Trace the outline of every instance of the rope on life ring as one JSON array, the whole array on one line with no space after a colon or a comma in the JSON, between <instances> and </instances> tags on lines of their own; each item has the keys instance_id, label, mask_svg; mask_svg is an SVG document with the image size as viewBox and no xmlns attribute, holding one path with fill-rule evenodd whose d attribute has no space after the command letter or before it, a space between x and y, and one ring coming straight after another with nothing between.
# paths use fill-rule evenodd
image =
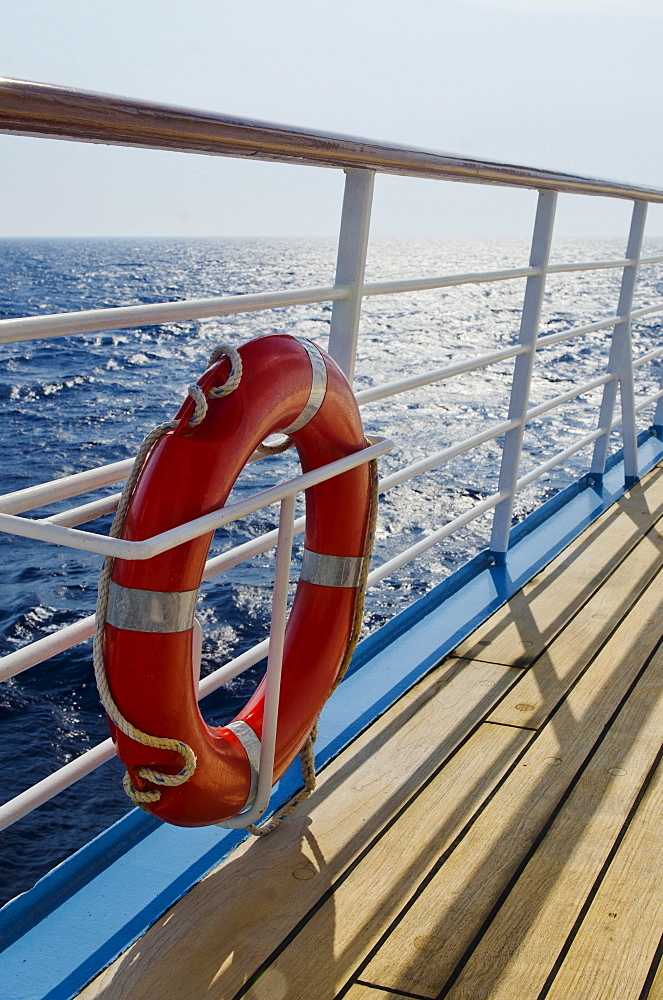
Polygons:
<instances>
[{"instance_id":1,"label":"rope on life ring","mask_svg":"<svg viewBox=\"0 0 663 1000\"><path fill-rule=\"evenodd\" d=\"M101 577L94 650L97 681L118 753L127 768L125 791L144 809L175 825L196 826L221 822L250 805L255 795L264 703L264 681L232 723L209 728L200 715L191 668L195 602L212 534L208 534L146 561L107 560ZM222 344L173 421L160 425L145 438L120 502L110 535L136 540L146 538L223 506L243 466L270 433L285 433L297 448L305 472L365 448L366 443L352 390L335 362L312 343L284 334L252 340L237 352ZM316 786L312 749L318 713L346 670L359 635L376 511L376 466L373 461L307 490L307 522L302 571L287 627L273 780L277 780L300 751L306 788L264 826L250 828L255 835L270 832ZM177 733L175 738L150 733Z\"/></svg>"}]
</instances>

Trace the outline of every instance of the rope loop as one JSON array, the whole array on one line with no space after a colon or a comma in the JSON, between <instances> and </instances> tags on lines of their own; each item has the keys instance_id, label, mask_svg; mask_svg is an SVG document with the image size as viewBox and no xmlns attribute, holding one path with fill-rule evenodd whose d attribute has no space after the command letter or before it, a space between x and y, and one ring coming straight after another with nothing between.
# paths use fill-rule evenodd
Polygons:
<instances>
[{"instance_id":1,"label":"rope loop","mask_svg":"<svg viewBox=\"0 0 663 1000\"><path fill-rule=\"evenodd\" d=\"M189 420L189 427L194 427L200 424L204 419L207 413L208 407L207 399L201 387L196 384L190 384L187 389L188 395L194 399L195 405L193 416Z\"/></svg>"},{"instance_id":2,"label":"rope loop","mask_svg":"<svg viewBox=\"0 0 663 1000\"><path fill-rule=\"evenodd\" d=\"M224 343L219 345L213 350L208 363L208 367L217 362L220 358L225 356L229 359L231 366L231 370L226 382L222 385L210 388L208 392L208 398L214 399L223 397L228 395L235 391L239 385L242 377L243 369L242 359L237 350L227 344Z\"/></svg>"},{"instance_id":3,"label":"rope loop","mask_svg":"<svg viewBox=\"0 0 663 1000\"><path fill-rule=\"evenodd\" d=\"M237 350L227 344L220 344L215 348L210 357L207 367L209 368L224 356L230 360L231 370L226 382L219 386L211 387L207 393L207 398L201 388L196 384L188 385L187 393L194 399L195 405L194 412L188 423L190 427L198 426L206 417L208 406L207 400L221 398L229 395L237 389L240 383L243 372L242 360Z\"/></svg>"},{"instance_id":4,"label":"rope loop","mask_svg":"<svg viewBox=\"0 0 663 1000\"><path fill-rule=\"evenodd\" d=\"M264 442L259 445L256 449L256 454L261 458L282 453L293 447L294 443L292 439L287 436L284 441L274 445L269 445Z\"/></svg>"}]
</instances>

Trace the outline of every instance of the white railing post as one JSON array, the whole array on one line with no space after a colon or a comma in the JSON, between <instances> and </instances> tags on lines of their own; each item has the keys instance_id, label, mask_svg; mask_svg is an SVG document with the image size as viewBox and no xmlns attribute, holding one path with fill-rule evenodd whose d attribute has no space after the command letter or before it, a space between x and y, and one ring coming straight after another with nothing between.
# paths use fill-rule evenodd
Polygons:
<instances>
[{"instance_id":1,"label":"white railing post","mask_svg":"<svg viewBox=\"0 0 663 1000\"><path fill-rule=\"evenodd\" d=\"M541 191L539 195L530 255L530 267L537 267L538 273L527 278L521 319L519 343L527 348L526 352L518 356L515 362L508 418L518 420L518 425L505 435L500 471L498 492L507 494L506 499L500 502L495 509L490 546L490 552L496 564L503 565L506 558L525 427L525 421L528 408L531 381L536 352L542 303L544 294L556 206L557 192Z\"/></svg>"},{"instance_id":2,"label":"white railing post","mask_svg":"<svg viewBox=\"0 0 663 1000\"><path fill-rule=\"evenodd\" d=\"M663 438L663 396L658 400L651 430L653 434L660 438ZM663 377L661 380L661 388L663 391Z\"/></svg>"},{"instance_id":3,"label":"white railing post","mask_svg":"<svg viewBox=\"0 0 663 1000\"><path fill-rule=\"evenodd\" d=\"M218 824L225 828L243 828L258 821L268 807L272 789L281 677L285 636L295 513L295 495L290 495L281 501L279 522L270 634L264 705L263 722L257 788L255 801L249 809Z\"/></svg>"},{"instance_id":4,"label":"white railing post","mask_svg":"<svg viewBox=\"0 0 663 1000\"><path fill-rule=\"evenodd\" d=\"M648 204L643 201L634 201L626 255L629 264L623 270L617 314L621 321L614 326L607 371L616 377L605 386L601 404L598 427L603 432L595 445L589 474L594 482L600 484L605 470L618 384L620 388L625 481L628 487L639 479L631 329L631 313L641 251Z\"/></svg>"},{"instance_id":5,"label":"white railing post","mask_svg":"<svg viewBox=\"0 0 663 1000\"><path fill-rule=\"evenodd\" d=\"M352 384L363 292L364 279L375 172L367 169L347 169L337 257L336 285L350 286L351 291L348 297L333 302L328 350Z\"/></svg>"}]
</instances>

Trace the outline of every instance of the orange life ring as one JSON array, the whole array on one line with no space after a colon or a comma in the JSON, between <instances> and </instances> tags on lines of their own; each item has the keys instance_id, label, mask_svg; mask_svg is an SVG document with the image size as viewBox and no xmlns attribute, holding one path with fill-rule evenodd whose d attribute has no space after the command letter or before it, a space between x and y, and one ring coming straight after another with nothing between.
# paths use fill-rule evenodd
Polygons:
<instances>
[{"instance_id":1,"label":"orange life ring","mask_svg":"<svg viewBox=\"0 0 663 1000\"><path fill-rule=\"evenodd\" d=\"M230 726L208 727L199 711L191 668L195 601L212 535L208 534L143 562L115 559L105 634L106 673L111 693L123 716L144 732L185 741L197 755L197 769L185 784L162 787L159 800L144 806L161 819L184 827L217 823L240 812L249 802L255 782L250 743L261 739L264 704L264 681ZM122 532L124 539L141 540L222 507L238 476L256 447L271 433L284 430L293 438L304 471L312 470L366 447L359 411L346 378L331 358L309 342L287 335L273 335L251 341L240 349L244 374L235 393L210 401L206 418L196 427L188 425L195 405L189 398L178 411L179 426L159 440L148 458L135 488ZM361 565L365 554L371 503L370 468L365 464L307 490L304 562L286 631L273 780L278 780L299 752L335 682L351 634ZM141 766L176 775L182 768L179 753L143 746L110 725L117 748L136 789L156 788L137 773ZM227 379L230 365L225 357L208 369L197 384L205 391Z\"/></svg>"}]
</instances>

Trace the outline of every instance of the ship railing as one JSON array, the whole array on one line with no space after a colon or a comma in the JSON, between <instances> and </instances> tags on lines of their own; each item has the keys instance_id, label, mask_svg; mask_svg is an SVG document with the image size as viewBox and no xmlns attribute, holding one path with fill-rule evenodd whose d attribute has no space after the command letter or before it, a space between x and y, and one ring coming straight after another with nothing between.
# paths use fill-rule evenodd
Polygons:
<instances>
[{"instance_id":1,"label":"ship railing","mask_svg":"<svg viewBox=\"0 0 663 1000\"><path fill-rule=\"evenodd\" d=\"M0 130L26 134L313 164L346 169L335 285L0 320L0 343L58 337L330 302L332 309L328 350L352 381L363 298L517 279L526 280L518 339L510 346L357 392L359 406L468 374L513 359L514 367L508 412L503 420L386 476L380 482L380 492L388 491L490 441L503 438L498 490L443 526L370 571L367 586L373 586L450 535L493 510L490 554L496 564L506 561L516 493L584 448L594 445L587 480L599 484L606 466L612 430L620 426L627 485L638 478L637 416L654 405L651 433L663 434L663 389L636 400L634 372L663 356L663 345L634 357L631 335L632 323L663 310L663 300L639 309L632 306L639 267L663 262L663 256L641 257L647 204L663 202L663 191L489 162L256 123L33 84L0 80ZM132 542L76 529L116 508L118 493L43 518L25 518L24 513L124 481L133 461L118 462L0 496L0 530L113 557L145 559L272 504L280 503L279 528L213 557L206 564L203 580L277 546L271 636L199 681L200 699L268 655L269 718L263 748L257 806L230 825L247 825L267 806L275 730L281 648L286 620L292 537L304 530L304 518L294 518L297 492L390 450L390 441L374 438L364 451L143 541ZM376 172L538 189L539 195L528 267L366 283L364 277L374 177ZM558 191L631 199L633 208L625 258L551 265L549 258ZM540 314L548 274L621 269L621 286L615 313L588 324L540 336ZM608 368L592 379L537 405L530 405L530 385L538 350L611 328ZM520 467L526 423L598 389L603 389L596 427L524 474ZM21 818L114 755L110 738L0 807L0 830ZM0 679L10 678L90 637L94 618L89 616L0 659Z\"/></svg>"}]
</instances>

